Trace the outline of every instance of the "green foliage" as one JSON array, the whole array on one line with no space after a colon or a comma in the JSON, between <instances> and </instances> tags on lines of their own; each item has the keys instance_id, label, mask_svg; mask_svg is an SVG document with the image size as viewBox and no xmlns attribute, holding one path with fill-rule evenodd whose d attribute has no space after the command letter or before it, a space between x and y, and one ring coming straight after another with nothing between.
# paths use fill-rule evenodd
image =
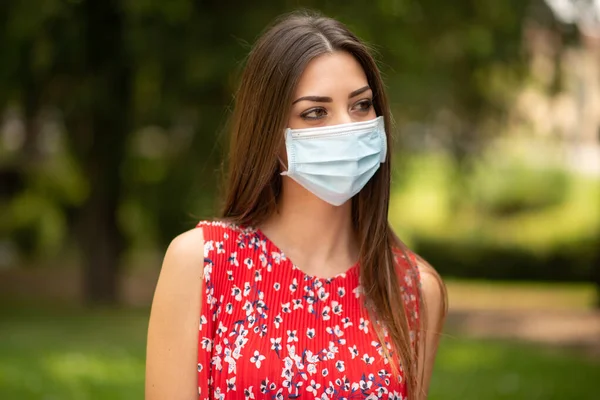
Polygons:
<instances>
[{"instance_id":1,"label":"green foliage","mask_svg":"<svg viewBox=\"0 0 600 400\"><path fill-rule=\"evenodd\" d=\"M26 142L21 150L0 153L12 162L0 165L0 169L18 170L24 189L8 200L1 199L0 229L28 255L52 256L74 238L86 237L86 261L94 260L97 239L113 250L108 259L93 267L110 269L126 246L166 245L174 236L192 226L197 219L214 216L218 210L217 197L227 139L226 123L245 56L260 32L279 14L303 7L319 10L348 24L357 34L373 45L388 87L395 118L399 126L419 125L434 132L454 161L463 165L477 157L501 124L504 113L524 75L523 24L546 16L528 1L514 0L487 2L472 0L378 0L367 5L344 1L288 1L260 0L251 2L119 0L98 2L90 0L27 0L0 4L0 108L16 107L24 120ZM475 201L456 211L456 194L448 194L452 181L432 169L424 181L417 173L402 179L424 183L412 199L403 198L392 211L392 221L419 247L440 256L450 269L471 270L446 257L462 247L470 255L481 251L531 262L531 256L540 260L538 271L549 259L562 262L576 252L563 238L590 238L595 234L578 216L571 224L562 205L574 203L562 196L576 190L560 173L534 172L509 166L479 171L464 188ZM36 143L43 142L47 133L36 124L47 109L56 110L66 148L34 163ZM544 219L560 222L564 235L542 228ZM407 209L426 207L428 212L403 213ZM84 220L89 226L84 229L74 222ZM489 214L489 220L478 219L478 214ZM549 238L548 231L563 239ZM473 256L473 266L482 260Z\"/></svg>"},{"instance_id":2,"label":"green foliage","mask_svg":"<svg viewBox=\"0 0 600 400\"><path fill-rule=\"evenodd\" d=\"M445 276L473 277L499 279L554 280L586 280L590 278L592 263L600 233L600 211L597 206L597 200L600 196L600 182L596 179L584 177L551 168L533 167L502 152L505 162L482 159L472 173L464 176L465 185L457 184L455 165L444 155L416 156L405 162L405 179L394 191L390 218L400 235Z\"/></svg>"},{"instance_id":3,"label":"green foliage","mask_svg":"<svg viewBox=\"0 0 600 400\"><path fill-rule=\"evenodd\" d=\"M494 163L476 171L474 176L469 183L471 187L469 191L472 195L476 207L480 208L482 212L491 214L500 217L550 207L561 204L568 195L570 179L567 172L561 169L538 169L517 164L505 165Z\"/></svg>"}]
</instances>

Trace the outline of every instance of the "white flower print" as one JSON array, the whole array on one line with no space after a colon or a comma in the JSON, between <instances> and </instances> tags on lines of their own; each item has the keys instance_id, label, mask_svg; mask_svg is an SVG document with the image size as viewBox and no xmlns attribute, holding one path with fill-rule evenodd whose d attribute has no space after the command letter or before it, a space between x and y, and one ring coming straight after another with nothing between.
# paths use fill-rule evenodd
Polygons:
<instances>
[{"instance_id":1,"label":"white flower print","mask_svg":"<svg viewBox=\"0 0 600 400\"><path fill-rule=\"evenodd\" d=\"M250 294L251 290L251 286L249 282L245 282L244 285L243 296L246 297Z\"/></svg>"},{"instance_id":2,"label":"white flower print","mask_svg":"<svg viewBox=\"0 0 600 400\"><path fill-rule=\"evenodd\" d=\"M246 312L246 316L249 316L253 311L253 307L251 302L247 300L243 307L244 311Z\"/></svg>"},{"instance_id":3,"label":"white flower print","mask_svg":"<svg viewBox=\"0 0 600 400\"><path fill-rule=\"evenodd\" d=\"M312 379L309 385L306 390L311 393L313 393L316 398L319 397L318 394L318 389L322 386L318 383L317 383L313 380Z\"/></svg>"},{"instance_id":4,"label":"white flower print","mask_svg":"<svg viewBox=\"0 0 600 400\"><path fill-rule=\"evenodd\" d=\"M373 358L375 357L370 357L369 355L365 353L362 358L363 361L368 365L374 364L373 363L375 359Z\"/></svg>"},{"instance_id":5,"label":"white flower print","mask_svg":"<svg viewBox=\"0 0 600 400\"><path fill-rule=\"evenodd\" d=\"M209 256L210 252L210 251L214 250L214 248L213 241L205 241L204 246L204 256L205 258Z\"/></svg>"},{"instance_id":6,"label":"white flower print","mask_svg":"<svg viewBox=\"0 0 600 400\"><path fill-rule=\"evenodd\" d=\"M219 321L219 325L217 329L216 333L218 336L222 336L227 330L227 327L224 326L222 322L223 321Z\"/></svg>"},{"instance_id":7,"label":"white flower print","mask_svg":"<svg viewBox=\"0 0 600 400\"><path fill-rule=\"evenodd\" d=\"M222 362L221 357L217 356L213 356L211 360L211 364L214 366L215 370L220 371L222 370Z\"/></svg>"},{"instance_id":8,"label":"white flower print","mask_svg":"<svg viewBox=\"0 0 600 400\"><path fill-rule=\"evenodd\" d=\"M344 297L346 293L346 289L343 287L339 287L337 293L339 297Z\"/></svg>"},{"instance_id":9,"label":"white flower print","mask_svg":"<svg viewBox=\"0 0 600 400\"><path fill-rule=\"evenodd\" d=\"M333 314L338 315L340 315L342 312L342 305L338 302L336 301L332 301L331 306L331 307Z\"/></svg>"},{"instance_id":10,"label":"white flower print","mask_svg":"<svg viewBox=\"0 0 600 400\"><path fill-rule=\"evenodd\" d=\"M218 386L215 390L214 395L214 399L219 400L224 400L225 398L225 394L223 393L221 393L221 388L219 387Z\"/></svg>"},{"instance_id":11,"label":"white flower print","mask_svg":"<svg viewBox=\"0 0 600 400\"><path fill-rule=\"evenodd\" d=\"M254 364L258 370L261 366L261 362L267 358L265 356L260 354L258 350L254 350L254 355L250 358L250 362Z\"/></svg>"},{"instance_id":12,"label":"white flower print","mask_svg":"<svg viewBox=\"0 0 600 400\"><path fill-rule=\"evenodd\" d=\"M318 363L319 361L319 359L317 355L312 353L312 351L308 350L307 349L305 357L307 363Z\"/></svg>"},{"instance_id":13,"label":"white flower print","mask_svg":"<svg viewBox=\"0 0 600 400\"><path fill-rule=\"evenodd\" d=\"M353 324L348 317L346 317L342 319L343 326L344 328L348 328L348 327L353 325Z\"/></svg>"},{"instance_id":14,"label":"white flower print","mask_svg":"<svg viewBox=\"0 0 600 400\"><path fill-rule=\"evenodd\" d=\"M298 342L297 331L295 330L287 330L288 339L287 340L288 343L293 342Z\"/></svg>"},{"instance_id":15,"label":"white flower print","mask_svg":"<svg viewBox=\"0 0 600 400\"><path fill-rule=\"evenodd\" d=\"M281 323L283 322L282 316L278 314L274 319L274 324L276 328L279 328Z\"/></svg>"},{"instance_id":16,"label":"white flower print","mask_svg":"<svg viewBox=\"0 0 600 400\"><path fill-rule=\"evenodd\" d=\"M302 300L300 299L295 299L292 301L294 305L293 306L293 310L295 310L303 308Z\"/></svg>"},{"instance_id":17,"label":"white flower print","mask_svg":"<svg viewBox=\"0 0 600 400\"><path fill-rule=\"evenodd\" d=\"M304 365L302 361L302 357L298 354L296 354L296 349L295 345L293 345L287 344L286 346L288 351L288 355L295 363L296 368L300 370L304 369Z\"/></svg>"},{"instance_id":18,"label":"white flower print","mask_svg":"<svg viewBox=\"0 0 600 400\"><path fill-rule=\"evenodd\" d=\"M276 264L280 264L281 262L281 254L278 252L273 252L272 251L271 256L273 260Z\"/></svg>"},{"instance_id":19,"label":"white flower print","mask_svg":"<svg viewBox=\"0 0 600 400\"><path fill-rule=\"evenodd\" d=\"M234 285L231 290L231 295L234 296L235 300L237 301L241 301L242 299L242 290L236 286Z\"/></svg>"},{"instance_id":20,"label":"white flower print","mask_svg":"<svg viewBox=\"0 0 600 400\"><path fill-rule=\"evenodd\" d=\"M256 308L259 314L261 314L262 319L263 318L266 318L266 315L263 315L266 307L265 301L260 300L256 302Z\"/></svg>"},{"instance_id":21,"label":"white flower print","mask_svg":"<svg viewBox=\"0 0 600 400\"><path fill-rule=\"evenodd\" d=\"M268 261L266 256L264 254L260 254L259 256L259 260L261 264L262 267L264 267L266 266Z\"/></svg>"},{"instance_id":22,"label":"white flower print","mask_svg":"<svg viewBox=\"0 0 600 400\"><path fill-rule=\"evenodd\" d=\"M307 333L306 333L308 338L311 339L313 339L315 336L315 329L313 328L307 328Z\"/></svg>"},{"instance_id":23,"label":"white flower print","mask_svg":"<svg viewBox=\"0 0 600 400\"><path fill-rule=\"evenodd\" d=\"M216 242L217 254L221 254L225 253L224 244L222 241L220 242Z\"/></svg>"},{"instance_id":24,"label":"white flower print","mask_svg":"<svg viewBox=\"0 0 600 400\"><path fill-rule=\"evenodd\" d=\"M355 359L358 355L359 353L356 345L353 346L348 348L350 352L352 359Z\"/></svg>"},{"instance_id":25,"label":"white flower print","mask_svg":"<svg viewBox=\"0 0 600 400\"><path fill-rule=\"evenodd\" d=\"M330 308L329 306L325 306L322 311L321 316L324 321L330 320L331 316L330 315Z\"/></svg>"},{"instance_id":26,"label":"white flower print","mask_svg":"<svg viewBox=\"0 0 600 400\"><path fill-rule=\"evenodd\" d=\"M212 349L213 342L210 338L206 337L203 337L201 341L201 345L202 349L206 349L207 352L210 352Z\"/></svg>"},{"instance_id":27,"label":"white flower print","mask_svg":"<svg viewBox=\"0 0 600 400\"><path fill-rule=\"evenodd\" d=\"M345 370L345 365L344 361L340 360L338 360L335 365L336 369L340 372L344 372Z\"/></svg>"},{"instance_id":28,"label":"white flower print","mask_svg":"<svg viewBox=\"0 0 600 400\"><path fill-rule=\"evenodd\" d=\"M230 265L239 266L239 263L237 259L237 252L232 252L234 253L231 253L228 260L230 264Z\"/></svg>"},{"instance_id":29,"label":"white flower print","mask_svg":"<svg viewBox=\"0 0 600 400\"><path fill-rule=\"evenodd\" d=\"M318 289L318 296L320 301L325 301L329 297L329 293L323 288L322 287Z\"/></svg>"},{"instance_id":30,"label":"white flower print","mask_svg":"<svg viewBox=\"0 0 600 400\"><path fill-rule=\"evenodd\" d=\"M387 388L384 386L382 386L376 389L376 393L378 397L378 398L388 393L389 392Z\"/></svg>"},{"instance_id":31,"label":"white flower print","mask_svg":"<svg viewBox=\"0 0 600 400\"><path fill-rule=\"evenodd\" d=\"M244 392L245 399L255 399L255 397L253 391L253 386L248 387L250 388L246 388L245 387Z\"/></svg>"},{"instance_id":32,"label":"white flower print","mask_svg":"<svg viewBox=\"0 0 600 400\"><path fill-rule=\"evenodd\" d=\"M331 335L334 335L338 337L344 336L343 335L344 333L339 326L340 325L335 325L335 327L327 327L325 331Z\"/></svg>"},{"instance_id":33,"label":"white flower print","mask_svg":"<svg viewBox=\"0 0 600 400\"><path fill-rule=\"evenodd\" d=\"M290 302L282 304L281 305L283 314L284 313L291 313L290 304Z\"/></svg>"},{"instance_id":34,"label":"white flower print","mask_svg":"<svg viewBox=\"0 0 600 400\"><path fill-rule=\"evenodd\" d=\"M271 349L275 351L278 355L282 348L281 344L282 340L281 336L277 338L270 338L271 344Z\"/></svg>"},{"instance_id":35,"label":"white flower print","mask_svg":"<svg viewBox=\"0 0 600 400\"><path fill-rule=\"evenodd\" d=\"M250 269L252 268L254 264L252 258L246 258L244 261L244 263L248 269Z\"/></svg>"},{"instance_id":36,"label":"white flower print","mask_svg":"<svg viewBox=\"0 0 600 400\"><path fill-rule=\"evenodd\" d=\"M370 380L360 380L359 385L360 389L364 391L365 391L369 390L372 386L373 382Z\"/></svg>"},{"instance_id":37,"label":"white flower print","mask_svg":"<svg viewBox=\"0 0 600 400\"><path fill-rule=\"evenodd\" d=\"M274 290L279 291L281 287L280 283L276 282L274 284Z\"/></svg>"},{"instance_id":38,"label":"white flower print","mask_svg":"<svg viewBox=\"0 0 600 400\"><path fill-rule=\"evenodd\" d=\"M327 399L328 397L326 396L332 396L335 392L335 388L334 384L330 381L329 381L328 385L323 395Z\"/></svg>"},{"instance_id":39,"label":"white flower print","mask_svg":"<svg viewBox=\"0 0 600 400\"><path fill-rule=\"evenodd\" d=\"M369 321L361 317L360 319L359 330L361 330L366 334L367 334L369 330L368 329Z\"/></svg>"},{"instance_id":40,"label":"white flower print","mask_svg":"<svg viewBox=\"0 0 600 400\"><path fill-rule=\"evenodd\" d=\"M261 270L255 270L254 274L255 278L254 279L256 282L261 281L262 281L262 275L260 271Z\"/></svg>"},{"instance_id":41,"label":"white flower print","mask_svg":"<svg viewBox=\"0 0 600 400\"><path fill-rule=\"evenodd\" d=\"M235 346L238 348L244 347L244 345L250 340L244 336L241 335L237 337L235 341Z\"/></svg>"},{"instance_id":42,"label":"white flower print","mask_svg":"<svg viewBox=\"0 0 600 400\"><path fill-rule=\"evenodd\" d=\"M236 390L235 382L236 380L236 376L234 376L226 380L227 390L227 392Z\"/></svg>"},{"instance_id":43,"label":"white flower print","mask_svg":"<svg viewBox=\"0 0 600 400\"><path fill-rule=\"evenodd\" d=\"M230 281L234 280L233 271L229 270L226 271L227 275L227 279Z\"/></svg>"},{"instance_id":44,"label":"white flower print","mask_svg":"<svg viewBox=\"0 0 600 400\"><path fill-rule=\"evenodd\" d=\"M292 293L296 291L298 288L298 283L296 278L295 277L290 285L290 290Z\"/></svg>"}]
</instances>

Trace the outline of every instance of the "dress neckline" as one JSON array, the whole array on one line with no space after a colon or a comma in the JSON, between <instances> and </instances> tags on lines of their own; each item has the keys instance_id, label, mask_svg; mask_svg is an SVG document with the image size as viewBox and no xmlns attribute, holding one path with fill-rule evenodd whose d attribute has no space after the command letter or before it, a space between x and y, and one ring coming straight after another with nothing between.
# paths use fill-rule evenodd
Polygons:
<instances>
[{"instance_id":1,"label":"dress neckline","mask_svg":"<svg viewBox=\"0 0 600 400\"><path fill-rule=\"evenodd\" d=\"M323 277L315 275L311 275L305 272L294 263L271 239L258 228L252 228L252 229L259 239L264 241L268 247L270 247L271 252L276 252L280 254L283 262L289 265L293 271L300 275L303 281L322 281L328 283L335 281L342 280L351 276L358 275L360 262L358 261L352 265L345 271L329 277Z\"/></svg>"}]
</instances>

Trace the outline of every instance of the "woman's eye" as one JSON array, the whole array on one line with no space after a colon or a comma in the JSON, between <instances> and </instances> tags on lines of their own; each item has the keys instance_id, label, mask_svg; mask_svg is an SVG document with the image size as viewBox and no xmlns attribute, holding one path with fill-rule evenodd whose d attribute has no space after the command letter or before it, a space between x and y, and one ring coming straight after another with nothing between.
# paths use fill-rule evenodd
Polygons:
<instances>
[{"instance_id":1,"label":"woman's eye","mask_svg":"<svg viewBox=\"0 0 600 400\"><path fill-rule=\"evenodd\" d=\"M360 112L366 112L370 110L372 106L372 100L368 99L366 99L358 102L353 106L353 109Z\"/></svg>"},{"instance_id":2,"label":"woman's eye","mask_svg":"<svg viewBox=\"0 0 600 400\"><path fill-rule=\"evenodd\" d=\"M322 108L316 108L307 111L301 114L302 119L314 120L322 118L326 115L326 110Z\"/></svg>"}]
</instances>

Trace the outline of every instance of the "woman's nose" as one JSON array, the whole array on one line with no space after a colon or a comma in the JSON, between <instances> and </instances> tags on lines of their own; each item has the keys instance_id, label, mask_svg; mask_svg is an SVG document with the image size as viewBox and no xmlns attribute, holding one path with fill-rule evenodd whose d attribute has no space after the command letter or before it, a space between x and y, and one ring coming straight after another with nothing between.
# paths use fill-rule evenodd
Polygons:
<instances>
[{"instance_id":1,"label":"woman's nose","mask_svg":"<svg viewBox=\"0 0 600 400\"><path fill-rule=\"evenodd\" d=\"M332 121L332 125L336 125L349 123L354 122L350 113L346 110L342 111L335 114L335 116Z\"/></svg>"}]
</instances>

